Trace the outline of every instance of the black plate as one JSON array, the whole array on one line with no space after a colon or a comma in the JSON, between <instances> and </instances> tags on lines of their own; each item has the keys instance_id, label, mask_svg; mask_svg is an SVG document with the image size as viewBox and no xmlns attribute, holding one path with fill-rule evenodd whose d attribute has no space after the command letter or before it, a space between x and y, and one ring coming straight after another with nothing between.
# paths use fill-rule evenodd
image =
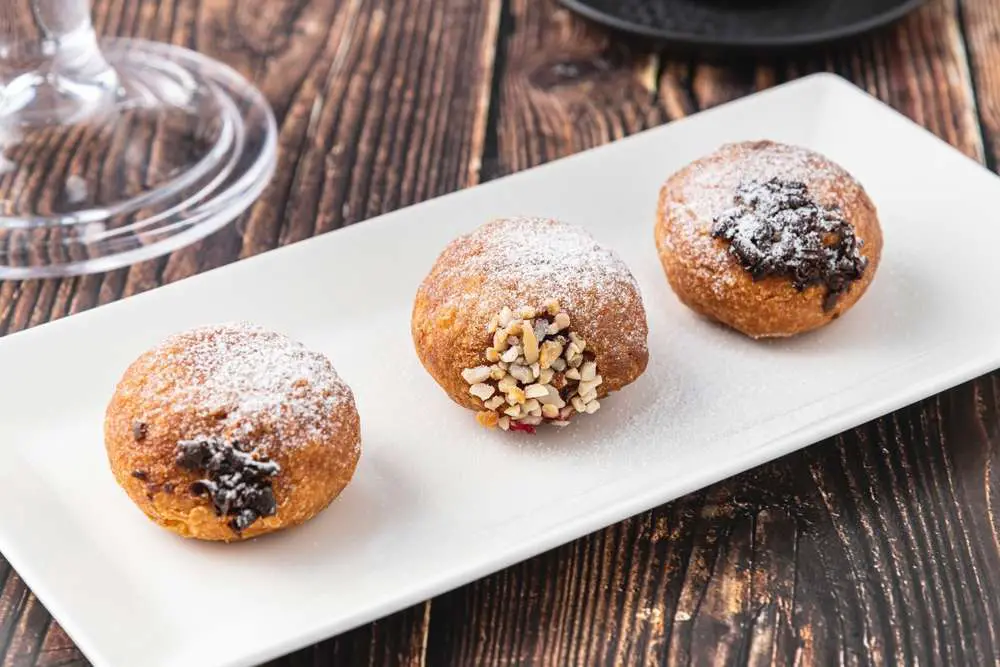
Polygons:
<instances>
[{"instance_id":1,"label":"black plate","mask_svg":"<svg viewBox=\"0 0 1000 667\"><path fill-rule=\"evenodd\" d=\"M921 5L924 0L560 0L565 6L592 20L624 32L687 45L762 48L800 46L825 42L858 34L893 22Z\"/></svg>"}]
</instances>

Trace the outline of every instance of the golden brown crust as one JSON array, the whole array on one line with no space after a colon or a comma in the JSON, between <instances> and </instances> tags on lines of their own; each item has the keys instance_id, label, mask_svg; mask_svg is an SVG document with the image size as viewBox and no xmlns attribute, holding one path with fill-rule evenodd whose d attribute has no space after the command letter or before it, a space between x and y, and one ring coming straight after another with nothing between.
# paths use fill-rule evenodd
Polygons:
<instances>
[{"instance_id":1,"label":"golden brown crust","mask_svg":"<svg viewBox=\"0 0 1000 667\"><path fill-rule=\"evenodd\" d=\"M622 261L577 227L553 220L534 218L497 219L451 242L443 251L418 289L412 313L411 328L416 351L425 368L456 403L472 410L483 410L483 401L469 394L469 384L462 378L462 370L485 364L484 352L494 338L487 329L490 322L505 306L514 309L526 305L542 310L544 301L555 298L570 316L573 330L586 340L604 380L598 391L602 397L631 383L643 373L648 361L646 316L638 286Z\"/></svg>"},{"instance_id":2,"label":"golden brown crust","mask_svg":"<svg viewBox=\"0 0 1000 667\"><path fill-rule=\"evenodd\" d=\"M327 360L274 333L242 325L234 327L212 327L179 334L141 356L126 370L106 410L105 443L113 475L132 500L154 522L182 536L205 540L238 541L304 523L329 505L350 482L360 455L360 421L351 392L338 378ZM260 517L239 534L229 526L230 516L217 516L209 498L190 493L191 484L207 475L177 466L178 442L205 436L251 443L255 456L277 462L281 471L272 479L277 511L273 516ZM199 347L203 351L215 341L222 355L239 355L251 349L272 351L275 364L284 359L301 378L288 374L295 388L288 393L287 403L276 411L259 391L251 408L239 405L239 398L206 399L190 389L213 382L191 351ZM248 359L245 376L223 365L206 371L218 381L220 372L241 380L252 377L251 364L264 363L267 353ZM267 390L282 389L280 380Z\"/></svg>"},{"instance_id":3,"label":"golden brown crust","mask_svg":"<svg viewBox=\"0 0 1000 667\"><path fill-rule=\"evenodd\" d=\"M817 329L846 312L859 300L873 280L880 262L883 239L876 208L862 186L845 170L819 154L801 148L766 141L730 144L678 171L667 180L660 192L655 238L659 256L669 282L679 299L693 310L755 338L789 336ZM822 307L827 288L816 284L799 292L787 278L769 277L756 281L728 251L728 243L711 235L712 220L732 206L734 192L741 181L749 177L762 180L777 178L805 182L812 197L822 206L839 207L862 243L860 252L868 261L862 277L852 283L828 311Z\"/></svg>"}]
</instances>

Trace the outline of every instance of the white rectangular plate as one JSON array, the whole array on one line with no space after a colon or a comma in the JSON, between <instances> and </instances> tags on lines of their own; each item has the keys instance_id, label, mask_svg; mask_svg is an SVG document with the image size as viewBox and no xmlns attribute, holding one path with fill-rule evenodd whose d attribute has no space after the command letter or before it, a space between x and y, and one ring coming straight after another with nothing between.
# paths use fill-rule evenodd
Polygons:
<instances>
[{"instance_id":1,"label":"white rectangular plate","mask_svg":"<svg viewBox=\"0 0 1000 667\"><path fill-rule=\"evenodd\" d=\"M0 549L98 667L217 667L253 664L352 628L915 401L1000 366L1000 310L997 306L1000 180L891 110L835 77L820 74L589 152L270 253L0 341ZM117 487L107 467L102 440L103 410L118 378L134 357L172 332L202 324L245 318L282 331L328 354L358 396L365 450L353 483L330 509L302 528L247 544L226 546L182 540L148 522ZM579 223L622 254L641 284L650 320L650 366L638 383L606 401L601 412L560 432L545 429L534 439L484 431L447 399L421 368L412 350L408 320L416 286L446 242L493 217L512 214L540 214ZM818 149L854 172L880 207L885 235L883 265L869 293L846 317L815 334L784 342L757 343L703 322L680 305L665 283L654 249L652 227L658 188L669 173L725 141L768 138Z\"/></svg>"}]
</instances>

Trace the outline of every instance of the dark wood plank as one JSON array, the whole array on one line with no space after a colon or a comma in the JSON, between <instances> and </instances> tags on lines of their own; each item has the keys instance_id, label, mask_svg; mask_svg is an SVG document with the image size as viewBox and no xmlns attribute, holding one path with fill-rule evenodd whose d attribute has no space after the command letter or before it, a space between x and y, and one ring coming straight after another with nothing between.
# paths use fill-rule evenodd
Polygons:
<instances>
[{"instance_id":1,"label":"dark wood plank","mask_svg":"<svg viewBox=\"0 0 1000 667\"><path fill-rule=\"evenodd\" d=\"M70 280L0 284L0 333L16 331L419 200L590 147L813 71L839 71L974 157L995 158L995 10L988 0L967 0L960 13L952 1L938 0L896 29L845 46L789 60L721 65L676 60L612 39L546 0L415 2L310 0L267 3L254 12L236 11L234 0L106 0L96 4L96 24L105 34L140 35L191 46L226 60L259 83L282 118L280 176L241 224L173 256L109 274ZM1000 484L995 475L1000 404L996 374L600 532L447 595L273 663L277 665L384 664L834 664L993 664L1000 652L997 634L1000 528L993 512ZM0 647L4 665L84 665L83 658L0 557ZM487 118L495 53L497 76L491 119ZM961 31L968 35L974 69L969 72ZM977 111L983 122L986 146L976 124Z\"/></svg>"},{"instance_id":2,"label":"dark wood plank","mask_svg":"<svg viewBox=\"0 0 1000 667\"><path fill-rule=\"evenodd\" d=\"M46 632L35 663L39 667L84 667L89 664L81 655L73 642L55 621L51 621Z\"/></svg>"},{"instance_id":3,"label":"dark wood plank","mask_svg":"<svg viewBox=\"0 0 1000 667\"><path fill-rule=\"evenodd\" d=\"M989 471L998 451L993 375L570 544L435 600L428 651L429 664L749 664L993 664L1000 655L996 632L1000 570L991 492L999 487ZM834 71L854 81L971 156L982 159L984 151L956 3L935 1L896 27L847 44L779 60L712 64L691 62L610 45L606 35L548 2L513 1L501 76L495 174L514 171L816 71ZM982 27L988 2L974 1ZM646 74L652 66L658 73L651 87Z\"/></svg>"},{"instance_id":4,"label":"dark wood plank","mask_svg":"<svg viewBox=\"0 0 1000 667\"><path fill-rule=\"evenodd\" d=\"M960 7L961 26L968 52L977 100L977 108L986 150L986 164L996 171L1000 152L1000 69L996 66L1000 59L1000 5L989 0L963 0Z\"/></svg>"},{"instance_id":5,"label":"dark wood plank","mask_svg":"<svg viewBox=\"0 0 1000 667\"><path fill-rule=\"evenodd\" d=\"M340 665L347 667L357 665L374 665L400 667L423 667L426 647L426 640L431 618L432 602L426 602L335 638L302 650L270 663L267 667L322 667Z\"/></svg>"},{"instance_id":6,"label":"dark wood plank","mask_svg":"<svg viewBox=\"0 0 1000 667\"><path fill-rule=\"evenodd\" d=\"M0 655L6 655L8 649L15 634L18 622L30 593L20 578L12 571L7 563L0 558Z\"/></svg>"},{"instance_id":7,"label":"dark wood plank","mask_svg":"<svg viewBox=\"0 0 1000 667\"><path fill-rule=\"evenodd\" d=\"M250 5L233 0L96 0L94 8L95 25L102 34L147 37L190 47L226 62L253 80L264 91L280 120L279 174L255 207L236 224L191 247L167 257L102 275L63 280L0 283L0 336L84 310L390 210L478 183L486 130L495 42L500 18L500 0L415 0L404 4L387 0L280 0ZM0 557L0 659L0 665L81 665L87 662ZM421 663L431 603L424 604L276 662L280 665L383 664L415 665Z\"/></svg>"},{"instance_id":8,"label":"dark wood plank","mask_svg":"<svg viewBox=\"0 0 1000 667\"><path fill-rule=\"evenodd\" d=\"M28 594L23 597L23 604L17 617L17 622L13 629L4 654L3 667L19 667L23 665L31 665L35 663L40 651L45 631L50 620L49 614L34 595Z\"/></svg>"},{"instance_id":9,"label":"dark wood plank","mask_svg":"<svg viewBox=\"0 0 1000 667\"><path fill-rule=\"evenodd\" d=\"M655 55L634 50L579 20L550 1L511 0L505 3L504 23L510 27L502 36L498 49L502 56L498 63L498 117L494 140L487 148L488 176L492 177L517 171L666 122L667 117L656 98L658 59Z\"/></svg>"}]
</instances>

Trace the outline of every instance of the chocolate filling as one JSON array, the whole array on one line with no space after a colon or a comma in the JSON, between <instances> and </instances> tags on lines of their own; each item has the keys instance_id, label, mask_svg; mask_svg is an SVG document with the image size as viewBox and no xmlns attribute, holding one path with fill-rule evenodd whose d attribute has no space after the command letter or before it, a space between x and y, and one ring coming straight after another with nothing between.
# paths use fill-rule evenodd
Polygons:
<instances>
[{"instance_id":1,"label":"chocolate filling","mask_svg":"<svg viewBox=\"0 0 1000 667\"><path fill-rule=\"evenodd\" d=\"M217 515L232 517L228 525L239 534L261 517L274 515L277 509L271 479L281 471L278 464L268 460L257 460L240 441L228 442L216 437L179 441L176 462L181 468L206 473L208 478L191 483L190 490L194 495L209 495Z\"/></svg>"},{"instance_id":2,"label":"chocolate filling","mask_svg":"<svg viewBox=\"0 0 1000 667\"><path fill-rule=\"evenodd\" d=\"M737 186L733 206L715 219L711 231L713 237L723 239L729 243L729 250L755 281L770 276L787 277L800 292L810 285L821 284L826 287L823 310L830 310L852 282L862 277L868 261L859 252L862 243L855 235L853 226L845 219L840 209L821 206L810 195L804 183L773 178L766 181L746 181Z\"/></svg>"}]
</instances>

